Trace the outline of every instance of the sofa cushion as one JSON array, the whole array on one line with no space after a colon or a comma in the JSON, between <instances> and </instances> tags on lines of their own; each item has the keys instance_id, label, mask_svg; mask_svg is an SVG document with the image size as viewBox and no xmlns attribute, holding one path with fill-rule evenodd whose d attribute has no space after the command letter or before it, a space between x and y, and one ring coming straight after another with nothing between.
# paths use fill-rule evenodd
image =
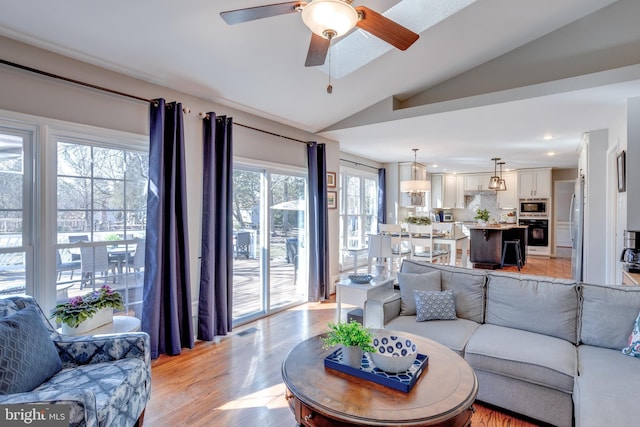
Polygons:
<instances>
[{"instance_id":1,"label":"sofa cushion","mask_svg":"<svg viewBox=\"0 0 640 427\"><path fill-rule=\"evenodd\" d=\"M423 263L410 260L404 260L400 271L408 273L422 273L436 271L440 271L441 275L441 289L446 291L450 289L454 291L456 310L457 317L471 320L477 323L482 323L484 320L486 271L480 270L475 270L459 267L429 263Z\"/></svg>"},{"instance_id":2,"label":"sofa cushion","mask_svg":"<svg viewBox=\"0 0 640 427\"><path fill-rule=\"evenodd\" d=\"M486 323L534 332L555 337L576 343L578 338L579 299L577 282L563 279L554 279L542 276L520 275L492 272L488 274L487 289L487 306Z\"/></svg>"},{"instance_id":3,"label":"sofa cushion","mask_svg":"<svg viewBox=\"0 0 640 427\"><path fill-rule=\"evenodd\" d=\"M416 308L414 290L441 291L441 279L439 270L431 272L418 274L408 273L398 273L397 278L401 296L401 306L400 315L403 316L416 314Z\"/></svg>"},{"instance_id":4,"label":"sofa cushion","mask_svg":"<svg viewBox=\"0 0 640 427\"><path fill-rule=\"evenodd\" d=\"M640 309L640 287L634 286L614 286L583 284L581 288L582 302L580 341L584 344L619 350L628 345L629 336L631 332L636 318Z\"/></svg>"},{"instance_id":5,"label":"sofa cushion","mask_svg":"<svg viewBox=\"0 0 640 427\"><path fill-rule=\"evenodd\" d=\"M417 322L414 316L397 316L385 325L385 329L397 331L402 331L425 337L435 341L462 355L466 345L473 332L478 328L479 324L475 322L465 319L447 320L436 320L428 322Z\"/></svg>"},{"instance_id":6,"label":"sofa cushion","mask_svg":"<svg viewBox=\"0 0 640 427\"><path fill-rule=\"evenodd\" d=\"M62 370L48 381L36 388L35 392L58 392L62 390L79 389L93 393L95 397L98 414L99 425L133 425L146 404L147 369L143 360L136 358L128 358L113 362L95 363Z\"/></svg>"},{"instance_id":7,"label":"sofa cushion","mask_svg":"<svg viewBox=\"0 0 640 427\"><path fill-rule=\"evenodd\" d=\"M416 321L445 320L456 320L456 314L453 291L452 290L440 291L426 291L414 290L416 309Z\"/></svg>"},{"instance_id":8,"label":"sofa cushion","mask_svg":"<svg viewBox=\"0 0 640 427\"><path fill-rule=\"evenodd\" d=\"M575 425L583 427L618 426L630 426L638 424L637 405L637 392L640 381L640 360L635 358L627 357L616 350L584 345L578 346L579 375L576 379L574 389Z\"/></svg>"},{"instance_id":9,"label":"sofa cushion","mask_svg":"<svg viewBox=\"0 0 640 427\"><path fill-rule=\"evenodd\" d=\"M467 343L464 359L475 369L479 369L511 378L547 387L568 393L573 391L574 378L577 372L577 358L576 347L568 341L549 336L511 328L486 324L479 326Z\"/></svg>"},{"instance_id":10,"label":"sofa cushion","mask_svg":"<svg viewBox=\"0 0 640 427\"><path fill-rule=\"evenodd\" d=\"M635 357L640 357L640 312L636 318L632 332L629 338L628 346L622 349L623 354Z\"/></svg>"},{"instance_id":11,"label":"sofa cushion","mask_svg":"<svg viewBox=\"0 0 640 427\"><path fill-rule=\"evenodd\" d=\"M42 383L61 370L61 361L55 346L50 337L49 332L42 320L38 309L34 306L29 306L6 317L0 319L0 394L10 394L31 391Z\"/></svg>"}]
</instances>

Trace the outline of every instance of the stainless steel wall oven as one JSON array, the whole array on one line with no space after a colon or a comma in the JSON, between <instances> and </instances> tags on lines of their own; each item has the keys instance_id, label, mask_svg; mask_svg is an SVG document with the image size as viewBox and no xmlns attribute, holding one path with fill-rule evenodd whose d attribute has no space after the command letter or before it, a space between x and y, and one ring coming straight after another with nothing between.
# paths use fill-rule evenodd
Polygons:
<instances>
[{"instance_id":1,"label":"stainless steel wall oven","mask_svg":"<svg viewBox=\"0 0 640 427\"><path fill-rule=\"evenodd\" d=\"M518 224L528 226L527 235L528 239L527 246L548 246L549 242L549 219L520 219Z\"/></svg>"}]
</instances>

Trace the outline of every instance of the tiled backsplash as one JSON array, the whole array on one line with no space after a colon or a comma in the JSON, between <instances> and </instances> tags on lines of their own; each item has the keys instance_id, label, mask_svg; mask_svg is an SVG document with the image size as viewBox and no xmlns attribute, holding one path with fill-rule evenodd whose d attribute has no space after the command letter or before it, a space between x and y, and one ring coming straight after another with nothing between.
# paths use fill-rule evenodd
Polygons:
<instances>
[{"instance_id":1,"label":"tiled backsplash","mask_svg":"<svg viewBox=\"0 0 640 427\"><path fill-rule=\"evenodd\" d=\"M454 221L474 221L474 218L478 209L487 209L492 217L497 221L500 221L501 215L506 212L498 207L497 197L495 193L491 192L484 192L464 196L465 202L465 209L458 209L454 210Z\"/></svg>"}]
</instances>

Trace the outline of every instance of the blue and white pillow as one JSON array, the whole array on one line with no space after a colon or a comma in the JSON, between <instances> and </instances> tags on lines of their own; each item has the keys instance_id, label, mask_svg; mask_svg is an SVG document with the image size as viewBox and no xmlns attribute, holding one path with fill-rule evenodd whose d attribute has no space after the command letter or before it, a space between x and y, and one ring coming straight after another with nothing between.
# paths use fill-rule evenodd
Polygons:
<instances>
[{"instance_id":1,"label":"blue and white pillow","mask_svg":"<svg viewBox=\"0 0 640 427\"><path fill-rule=\"evenodd\" d=\"M416 321L441 320L456 320L456 315L455 303L453 290L437 291L427 291L415 290L414 292L416 307Z\"/></svg>"},{"instance_id":2,"label":"blue and white pillow","mask_svg":"<svg viewBox=\"0 0 640 427\"><path fill-rule=\"evenodd\" d=\"M42 319L39 310L34 306L29 306L10 315L0 319L0 395L31 391L61 370L61 361L56 348Z\"/></svg>"},{"instance_id":3,"label":"blue and white pillow","mask_svg":"<svg viewBox=\"0 0 640 427\"><path fill-rule=\"evenodd\" d=\"M623 354L635 357L640 357L640 312L635 321L633 329L631 334L629 338L628 346L622 349Z\"/></svg>"}]
</instances>

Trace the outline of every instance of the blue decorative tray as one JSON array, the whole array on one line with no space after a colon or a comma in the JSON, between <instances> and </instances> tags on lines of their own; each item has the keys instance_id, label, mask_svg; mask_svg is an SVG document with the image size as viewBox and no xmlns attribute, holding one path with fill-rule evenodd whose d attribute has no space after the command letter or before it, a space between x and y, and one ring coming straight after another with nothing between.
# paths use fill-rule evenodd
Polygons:
<instances>
[{"instance_id":1,"label":"blue decorative tray","mask_svg":"<svg viewBox=\"0 0 640 427\"><path fill-rule=\"evenodd\" d=\"M368 274L353 274L348 276L352 283L357 284L366 284L370 282L372 280L373 276Z\"/></svg>"},{"instance_id":2,"label":"blue decorative tray","mask_svg":"<svg viewBox=\"0 0 640 427\"><path fill-rule=\"evenodd\" d=\"M363 356L361 366L359 369L341 363L342 359L342 349L340 348L332 353L324 359L324 366L362 379L370 381L404 392L409 392L418 380L424 369L428 364L428 356L418 353L413 365L407 371L398 373L388 373L376 368L366 352Z\"/></svg>"}]
</instances>

